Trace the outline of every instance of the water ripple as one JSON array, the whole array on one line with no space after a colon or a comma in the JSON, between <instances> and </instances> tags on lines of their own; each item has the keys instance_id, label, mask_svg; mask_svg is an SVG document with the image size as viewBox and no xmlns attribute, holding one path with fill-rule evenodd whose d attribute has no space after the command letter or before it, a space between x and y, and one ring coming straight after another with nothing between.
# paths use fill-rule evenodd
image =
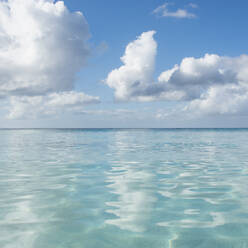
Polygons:
<instances>
[{"instance_id":1,"label":"water ripple","mask_svg":"<svg viewBox=\"0 0 248 248\"><path fill-rule=\"evenodd\" d=\"M181 248L192 247L219 247L223 248L240 247L248 247L248 193L246 185L248 180L248 162L247 158L248 144L246 139L248 130L233 131L203 130L94 130L1 130L0 161L0 247L7 248L21 247L28 248L50 248L59 247L86 248L171 247Z\"/></svg>"}]
</instances>

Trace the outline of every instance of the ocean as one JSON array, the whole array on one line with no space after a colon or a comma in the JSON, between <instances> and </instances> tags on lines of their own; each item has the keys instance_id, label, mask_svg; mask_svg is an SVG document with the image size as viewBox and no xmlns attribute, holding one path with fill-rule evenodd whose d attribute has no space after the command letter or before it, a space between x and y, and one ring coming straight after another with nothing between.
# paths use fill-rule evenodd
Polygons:
<instances>
[{"instance_id":1,"label":"ocean","mask_svg":"<svg viewBox=\"0 0 248 248\"><path fill-rule=\"evenodd\" d=\"M0 130L0 248L7 248L207 248L248 248L248 129L15 129Z\"/></svg>"}]
</instances>

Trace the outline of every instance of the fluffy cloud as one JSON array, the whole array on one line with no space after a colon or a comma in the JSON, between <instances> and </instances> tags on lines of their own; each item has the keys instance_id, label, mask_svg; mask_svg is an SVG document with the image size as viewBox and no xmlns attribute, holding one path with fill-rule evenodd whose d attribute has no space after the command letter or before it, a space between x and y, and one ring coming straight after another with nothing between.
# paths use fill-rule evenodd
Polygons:
<instances>
[{"instance_id":1,"label":"fluffy cloud","mask_svg":"<svg viewBox=\"0 0 248 248\"><path fill-rule=\"evenodd\" d=\"M210 114L238 113L243 112L248 104L248 55L243 55L236 57L230 57L220 56L213 54L207 54L203 57L199 58L188 57L183 59L179 65L176 65L172 68L161 73L157 81L153 81L153 75L157 45L153 37L155 31L150 31L142 34L138 39L130 43L127 47L124 55L121 59L124 65L119 68L112 71L107 77L106 82L111 88L115 89L115 96L117 100L122 101L186 101L186 106L183 111L189 111Z\"/></svg>"},{"instance_id":2,"label":"fluffy cloud","mask_svg":"<svg viewBox=\"0 0 248 248\"><path fill-rule=\"evenodd\" d=\"M220 115L218 114L225 115L237 115L235 114L244 115L248 114L248 86L235 85L231 84L230 85L210 87L209 90L198 99L191 101L183 110L184 113L188 114L190 113L196 116L209 115Z\"/></svg>"},{"instance_id":3,"label":"fluffy cloud","mask_svg":"<svg viewBox=\"0 0 248 248\"><path fill-rule=\"evenodd\" d=\"M248 83L246 75L247 74L246 69L248 65L248 56L244 55L236 58L224 57L219 56L214 54L207 54L201 58L197 58L189 57L183 59L180 65L175 65L173 69L165 71L160 75L158 79L158 83L164 91L175 91L180 92L181 96L180 98L174 100L191 100L199 98L205 94L211 87L228 85L232 84L237 85L244 84Z\"/></svg>"},{"instance_id":4,"label":"fluffy cloud","mask_svg":"<svg viewBox=\"0 0 248 248\"><path fill-rule=\"evenodd\" d=\"M143 95L143 90L148 86L152 79L154 69L157 45L153 37L156 31L150 31L142 34L134 41L128 44L126 48L124 56L120 58L124 65L119 68L112 71L108 76L106 80L107 85L115 90L115 95L116 99L120 101L135 100L145 100L146 96ZM141 90L142 94L139 94Z\"/></svg>"},{"instance_id":5,"label":"fluffy cloud","mask_svg":"<svg viewBox=\"0 0 248 248\"><path fill-rule=\"evenodd\" d=\"M195 14L191 13L186 9L178 9L175 11L170 11L168 8L169 5L171 5L170 3L166 3L156 8L153 12L155 14L161 15L163 17L168 17L181 18L179 19L186 18L195 18L196 16ZM188 5L193 8L197 8L197 5L191 3L191 4Z\"/></svg>"},{"instance_id":6,"label":"fluffy cloud","mask_svg":"<svg viewBox=\"0 0 248 248\"><path fill-rule=\"evenodd\" d=\"M89 54L89 49L87 43L89 37L88 26L83 14L79 12L70 13L62 1L55 2L46 0L10 0L0 2L0 88L1 94L16 95L37 95L49 92L68 90L73 89L73 85L75 74L84 65Z\"/></svg>"},{"instance_id":7,"label":"fluffy cloud","mask_svg":"<svg viewBox=\"0 0 248 248\"><path fill-rule=\"evenodd\" d=\"M23 102L12 99L20 99L30 97L30 103L34 101L35 97L49 97L53 93L73 90L74 87L75 75L85 64L90 52L87 42L90 36L88 29L88 25L82 13L77 11L73 13L68 10L62 1L44 0L12 0L4 1L0 0L0 98L12 97L10 102ZM64 98L64 93L57 95L62 97L61 102ZM20 96L20 98L14 98L11 96ZM15 109L19 108L15 105ZM78 97L81 97L80 92Z\"/></svg>"},{"instance_id":8,"label":"fluffy cloud","mask_svg":"<svg viewBox=\"0 0 248 248\"><path fill-rule=\"evenodd\" d=\"M165 85L164 90L167 91L181 92L181 98L177 99L187 101L189 102L184 109L187 113L192 113L197 116L204 114L210 115L213 114L244 114L248 106L248 74L247 70L248 66L248 55L243 55L234 58L230 57L223 57L216 55L211 55L207 54L202 58L187 58L183 59L180 65L174 67L173 72L170 70L162 73L159 78L159 84Z\"/></svg>"},{"instance_id":9,"label":"fluffy cloud","mask_svg":"<svg viewBox=\"0 0 248 248\"><path fill-rule=\"evenodd\" d=\"M43 117L53 117L66 112L71 112L73 113L82 111L82 105L85 105L99 102L99 98L87 95L83 93L73 92L72 90L67 92L57 93L53 93L42 96L11 96L9 100L10 102L9 113L7 117L9 119L31 119Z\"/></svg>"}]
</instances>

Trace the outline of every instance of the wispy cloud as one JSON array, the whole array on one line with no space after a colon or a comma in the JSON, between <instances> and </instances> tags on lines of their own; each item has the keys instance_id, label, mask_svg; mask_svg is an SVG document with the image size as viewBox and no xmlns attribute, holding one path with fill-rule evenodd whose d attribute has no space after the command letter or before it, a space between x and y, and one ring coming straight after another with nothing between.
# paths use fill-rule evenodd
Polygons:
<instances>
[{"instance_id":1,"label":"wispy cloud","mask_svg":"<svg viewBox=\"0 0 248 248\"><path fill-rule=\"evenodd\" d=\"M195 14L190 12L186 9L182 9L180 8L174 11L170 11L168 7L173 4L169 3L166 3L156 8L153 12L153 14L161 15L163 17L170 17L184 19L182 18L187 18L191 19L196 17L196 15ZM196 5L192 3L191 2L189 6L193 8L197 8L197 5Z\"/></svg>"},{"instance_id":2,"label":"wispy cloud","mask_svg":"<svg viewBox=\"0 0 248 248\"><path fill-rule=\"evenodd\" d=\"M192 8L196 8L194 9L198 8L198 5L194 3L189 3L189 6Z\"/></svg>"},{"instance_id":3,"label":"wispy cloud","mask_svg":"<svg viewBox=\"0 0 248 248\"><path fill-rule=\"evenodd\" d=\"M46 95L34 96L10 96L9 102L8 113L6 117L8 119L37 119L50 117L54 118L61 114L66 113L76 113L84 111L84 106L86 105L100 103L99 97L95 97L87 95L82 92L70 91L64 91L66 92L52 93Z\"/></svg>"}]
</instances>

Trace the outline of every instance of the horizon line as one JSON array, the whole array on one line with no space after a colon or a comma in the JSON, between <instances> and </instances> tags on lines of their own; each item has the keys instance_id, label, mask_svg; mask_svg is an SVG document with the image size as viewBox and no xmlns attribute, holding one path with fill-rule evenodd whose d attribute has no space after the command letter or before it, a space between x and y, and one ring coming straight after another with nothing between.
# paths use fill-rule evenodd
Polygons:
<instances>
[{"instance_id":1,"label":"horizon line","mask_svg":"<svg viewBox=\"0 0 248 248\"><path fill-rule=\"evenodd\" d=\"M71 127L53 127L49 128L45 127L30 127L16 128L12 127L14 128L0 128L0 130L32 130L36 129L37 130L52 130L52 129L56 130L61 129L59 130L73 129L77 130L79 129L84 130L89 129L87 130L104 129L142 129L140 130L145 129L248 129L248 127L147 127L141 128L143 127L129 127L125 128L121 127L96 127L92 128L86 127L77 127L79 128Z\"/></svg>"}]
</instances>

